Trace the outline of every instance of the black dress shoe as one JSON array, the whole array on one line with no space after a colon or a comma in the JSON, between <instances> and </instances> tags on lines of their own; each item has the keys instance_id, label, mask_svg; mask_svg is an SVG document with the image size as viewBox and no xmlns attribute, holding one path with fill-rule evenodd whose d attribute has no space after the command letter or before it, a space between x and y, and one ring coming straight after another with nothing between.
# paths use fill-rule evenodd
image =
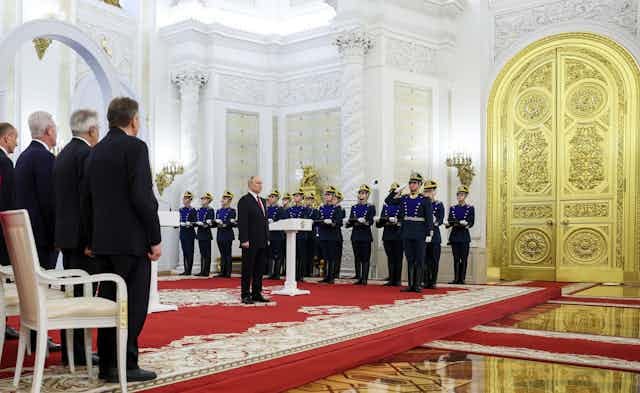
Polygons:
<instances>
[{"instance_id":1,"label":"black dress shoe","mask_svg":"<svg viewBox=\"0 0 640 393\"><path fill-rule=\"evenodd\" d=\"M358 281L353 284L355 285L364 285L364 282L362 280L358 280Z\"/></svg>"},{"instance_id":2,"label":"black dress shoe","mask_svg":"<svg viewBox=\"0 0 640 393\"><path fill-rule=\"evenodd\" d=\"M16 330L11 327L7 326L5 330L5 339L8 340L15 340L19 338L19 334Z\"/></svg>"},{"instance_id":3,"label":"black dress shoe","mask_svg":"<svg viewBox=\"0 0 640 393\"><path fill-rule=\"evenodd\" d=\"M142 369L138 368L139 369L132 369L126 371L127 382L137 382L148 381L153 380L157 378L157 374L155 372ZM104 380L110 383L118 383L119 379L118 374L116 369L110 369L108 372L99 374L99 378Z\"/></svg>"},{"instance_id":4,"label":"black dress shoe","mask_svg":"<svg viewBox=\"0 0 640 393\"><path fill-rule=\"evenodd\" d=\"M450 284L458 284L458 281L454 280L450 282L448 283Z\"/></svg>"},{"instance_id":5,"label":"black dress shoe","mask_svg":"<svg viewBox=\"0 0 640 393\"><path fill-rule=\"evenodd\" d=\"M270 299L266 298L261 295L257 296L253 296L251 300L253 300L253 302L264 303L269 303L270 301Z\"/></svg>"},{"instance_id":6,"label":"black dress shoe","mask_svg":"<svg viewBox=\"0 0 640 393\"><path fill-rule=\"evenodd\" d=\"M187 276L191 275L191 272L184 272L179 274L181 276Z\"/></svg>"},{"instance_id":7,"label":"black dress shoe","mask_svg":"<svg viewBox=\"0 0 640 393\"><path fill-rule=\"evenodd\" d=\"M418 287L419 288L414 288L413 287L412 292L418 293L421 293L422 291L422 289Z\"/></svg>"},{"instance_id":8,"label":"black dress shoe","mask_svg":"<svg viewBox=\"0 0 640 393\"><path fill-rule=\"evenodd\" d=\"M334 280L330 280L325 283L329 284L335 284L335 281Z\"/></svg>"},{"instance_id":9,"label":"black dress shoe","mask_svg":"<svg viewBox=\"0 0 640 393\"><path fill-rule=\"evenodd\" d=\"M47 343L49 352L57 352L61 350L61 345L54 342L53 342L51 338L48 338L48 342Z\"/></svg>"},{"instance_id":10,"label":"black dress shoe","mask_svg":"<svg viewBox=\"0 0 640 393\"><path fill-rule=\"evenodd\" d=\"M390 282L387 282L382 285L384 286L393 286L394 284Z\"/></svg>"},{"instance_id":11,"label":"black dress shoe","mask_svg":"<svg viewBox=\"0 0 640 393\"><path fill-rule=\"evenodd\" d=\"M203 277L208 277L208 274L203 273L199 273L194 276Z\"/></svg>"},{"instance_id":12,"label":"black dress shoe","mask_svg":"<svg viewBox=\"0 0 640 393\"><path fill-rule=\"evenodd\" d=\"M246 298L242 298L242 303L245 304L254 304L254 301L249 297L244 297Z\"/></svg>"},{"instance_id":13,"label":"black dress shoe","mask_svg":"<svg viewBox=\"0 0 640 393\"><path fill-rule=\"evenodd\" d=\"M414 288L410 287L405 288L401 289L401 292L413 292L414 290Z\"/></svg>"}]
</instances>

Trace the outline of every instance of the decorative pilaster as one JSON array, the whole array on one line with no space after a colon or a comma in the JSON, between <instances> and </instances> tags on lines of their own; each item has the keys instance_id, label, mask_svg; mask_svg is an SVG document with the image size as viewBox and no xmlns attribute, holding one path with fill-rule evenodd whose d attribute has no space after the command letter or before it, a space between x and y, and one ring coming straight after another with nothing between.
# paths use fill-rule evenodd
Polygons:
<instances>
[{"instance_id":1,"label":"decorative pilaster","mask_svg":"<svg viewBox=\"0 0 640 393\"><path fill-rule=\"evenodd\" d=\"M180 161L184 168L183 183L184 190L189 190L195 193L200 192L198 188L198 171L199 167L198 138L199 101L200 89L205 87L208 82L208 74L198 69L189 69L176 72L171 75L172 82L178 87L180 94Z\"/></svg>"},{"instance_id":2,"label":"decorative pilaster","mask_svg":"<svg viewBox=\"0 0 640 393\"><path fill-rule=\"evenodd\" d=\"M342 189L346 200L354 200L357 188L365 181L364 133L364 68L365 56L373 47L373 43L367 32L357 29L341 33L335 40L334 43L342 57L343 62L341 78L342 94L341 119L342 171Z\"/></svg>"}]
</instances>

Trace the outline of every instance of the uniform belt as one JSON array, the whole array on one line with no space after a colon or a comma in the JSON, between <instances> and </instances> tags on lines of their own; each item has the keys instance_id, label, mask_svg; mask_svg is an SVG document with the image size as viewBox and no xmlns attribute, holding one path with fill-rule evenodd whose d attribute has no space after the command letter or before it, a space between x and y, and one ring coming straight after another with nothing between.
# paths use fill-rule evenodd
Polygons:
<instances>
[{"instance_id":1,"label":"uniform belt","mask_svg":"<svg viewBox=\"0 0 640 393\"><path fill-rule=\"evenodd\" d=\"M422 217L405 217L404 220L409 221L419 222L423 222L426 220Z\"/></svg>"}]
</instances>

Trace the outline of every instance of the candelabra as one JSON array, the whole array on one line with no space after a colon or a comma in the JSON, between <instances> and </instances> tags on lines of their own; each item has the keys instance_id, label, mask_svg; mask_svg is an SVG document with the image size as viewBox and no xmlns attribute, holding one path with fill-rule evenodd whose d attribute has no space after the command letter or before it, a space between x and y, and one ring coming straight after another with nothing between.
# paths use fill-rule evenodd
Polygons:
<instances>
[{"instance_id":1,"label":"candelabra","mask_svg":"<svg viewBox=\"0 0 640 393\"><path fill-rule=\"evenodd\" d=\"M470 186L475 175L475 171L472 164L472 159L469 153L452 153L447 156L446 163L447 167L455 167L457 170L457 175L460 180L461 184L466 186Z\"/></svg>"},{"instance_id":2,"label":"candelabra","mask_svg":"<svg viewBox=\"0 0 640 393\"><path fill-rule=\"evenodd\" d=\"M173 182L176 176L184 173L184 169L182 165L176 162L172 161L163 166L160 172L156 175L155 179L156 185L161 196L165 189L169 187Z\"/></svg>"}]
</instances>

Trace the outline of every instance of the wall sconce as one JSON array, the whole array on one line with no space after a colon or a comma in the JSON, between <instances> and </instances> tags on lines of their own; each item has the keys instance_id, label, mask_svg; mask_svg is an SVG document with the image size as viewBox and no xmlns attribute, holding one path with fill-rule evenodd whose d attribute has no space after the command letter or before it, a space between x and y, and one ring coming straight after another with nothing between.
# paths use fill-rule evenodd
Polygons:
<instances>
[{"instance_id":1,"label":"wall sconce","mask_svg":"<svg viewBox=\"0 0 640 393\"><path fill-rule=\"evenodd\" d=\"M182 165L174 161L171 161L163 166L162 170L156 175L155 179L156 185L158 189L160 195L162 195L165 189L169 187L173 182L176 176L184 173L184 169Z\"/></svg>"},{"instance_id":2,"label":"wall sconce","mask_svg":"<svg viewBox=\"0 0 640 393\"><path fill-rule=\"evenodd\" d=\"M461 184L469 187L472 182L475 175L476 174L472 164L472 159L470 153L450 153L446 159L446 165L451 168L455 167L457 170L457 175L460 180Z\"/></svg>"}]
</instances>

